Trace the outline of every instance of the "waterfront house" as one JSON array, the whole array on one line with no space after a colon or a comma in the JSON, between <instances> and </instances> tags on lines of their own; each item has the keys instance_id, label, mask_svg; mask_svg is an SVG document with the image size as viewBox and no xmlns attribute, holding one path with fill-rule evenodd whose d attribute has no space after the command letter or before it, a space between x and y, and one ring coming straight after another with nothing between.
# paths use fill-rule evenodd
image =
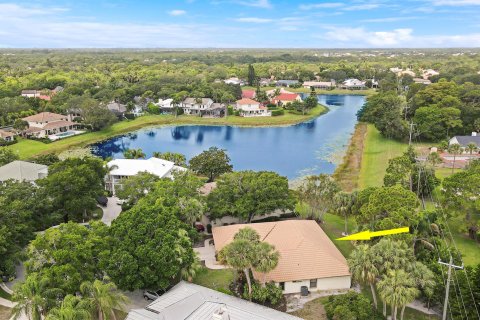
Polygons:
<instances>
[{"instance_id":1,"label":"waterfront house","mask_svg":"<svg viewBox=\"0 0 480 320\"><path fill-rule=\"evenodd\" d=\"M7 142L11 142L14 141L15 134L12 132L2 129L0 129L0 140L3 140Z\"/></svg>"},{"instance_id":2,"label":"waterfront house","mask_svg":"<svg viewBox=\"0 0 480 320\"><path fill-rule=\"evenodd\" d=\"M249 227L255 230L260 236L260 240L273 245L280 255L277 267L269 273L265 274L255 271L253 273L254 278L258 280L273 281L282 288L284 294L300 293L303 287L307 287L309 291L338 290L349 289L351 285L351 277L347 262L341 253L315 221L311 220L287 220L283 221L247 224L240 224L217 227L212 229L216 253L232 242L236 233L242 228Z\"/></svg>"},{"instance_id":3,"label":"waterfront house","mask_svg":"<svg viewBox=\"0 0 480 320\"><path fill-rule=\"evenodd\" d=\"M202 117L221 117L225 116L225 105L219 103L215 103L211 98L193 98L189 97L191 98L187 98L182 102L181 107L184 111L185 114L190 115L196 115Z\"/></svg>"},{"instance_id":4,"label":"waterfront house","mask_svg":"<svg viewBox=\"0 0 480 320\"><path fill-rule=\"evenodd\" d=\"M341 88L344 89L355 90L359 90L366 89L365 81L363 81L356 79L347 79L342 83Z\"/></svg>"},{"instance_id":5,"label":"waterfront house","mask_svg":"<svg viewBox=\"0 0 480 320\"><path fill-rule=\"evenodd\" d=\"M142 309L132 309L125 320L302 320L300 318L227 294L188 282L180 281L177 285Z\"/></svg>"},{"instance_id":6,"label":"waterfront house","mask_svg":"<svg viewBox=\"0 0 480 320\"><path fill-rule=\"evenodd\" d=\"M281 94L273 98L272 97L271 103L280 106L285 106L295 101L297 101L301 102L302 100L299 94L293 93L281 93Z\"/></svg>"},{"instance_id":7,"label":"waterfront house","mask_svg":"<svg viewBox=\"0 0 480 320\"><path fill-rule=\"evenodd\" d=\"M431 81L429 79L417 78L413 78L413 82L418 84L429 85L431 84Z\"/></svg>"},{"instance_id":8,"label":"waterfront house","mask_svg":"<svg viewBox=\"0 0 480 320\"><path fill-rule=\"evenodd\" d=\"M254 100L246 98L244 98L237 101L236 100L236 104L234 108L235 110L239 111L240 116L246 117L265 116L271 116L271 112L264 106L263 106L258 102Z\"/></svg>"},{"instance_id":9,"label":"waterfront house","mask_svg":"<svg viewBox=\"0 0 480 320\"><path fill-rule=\"evenodd\" d=\"M116 159L107 163L107 166L110 170L105 177L106 189L114 194L117 189L122 187L122 181L141 172L148 172L160 178L173 178L174 172L188 170L185 168L177 166L173 162L153 157L148 159Z\"/></svg>"},{"instance_id":10,"label":"waterfront house","mask_svg":"<svg viewBox=\"0 0 480 320\"><path fill-rule=\"evenodd\" d=\"M465 148L471 143L475 144L479 149L480 147L480 134L479 136L477 132L472 132L472 135L468 136L455 136L449 140L449 145L458 144L463 148Z\"/></svg>"},{"instance_id":11,"label":"waterfront house","mask_svg":"<svg viewBox=\"0 0 480 320\"><path fill-rule=\"evenodd\" d=\"M297 80L279 80L276 82L276 86L286 87L290 87L295 86L299 84L299 81Z\"/></svg>"},{"instance_id":12,"label":"waterfront house","mask_svg":"<svg viewBox=\"0 0 480 320\"><path fill-rule=\"evenodd\" d=\"M174 109L175 105L174 107L173 99L159 99L157 103L154 104L159 107L162 113L172 113Z\"/></svg>"},{"instance_id":13,"label":"waterfront house","mask_svg":"<svg viewBox=\"0 0 480 320\"><path fill-rule=\"evenodd\" d=\"M126 112L127 112L127 108L126 105L120 103L115 101L111 101L113 102L108 103L106 107L110 111L116 116L119 118L123 118Z\"/></svg>"},{"instance_id":14,"label":"waterfront house","mask_svg":"<svg viewBox=\"0 0 480 320\"><path fill-rule=\"evenodd\" d=\"M31 136L39 138L44 138L55 134L67 132L67 131L77 129L79 126L79 124L70 121L69 116L48 112L43 112L28 117L22 118L22 120L28 122L29 128L24 131L25 136Z\"/></svg>"},{"instance_id":15,"label":"waterfront house","mask_svg":"<svg viewBox=\"0 0 480 320\"><path fill-rule=\"evenodd\" d=\"M242 89L242 98L255 99L256 97L256 90L248 90L244 89L243 91Z\"/></svg>"},{"instance_id":16,"label":"waterfront house","mask_svg":"<svg viewBox=\"0 0 480 320\"><path fill-rule=\"evenodd\" d=\"M331 80L333 81L324 82L318 81L307 81L303 83L303 87L306 88L312 88L312 87L316 89L327 90L334 88L336 85L335 80Z\"/></svg>"},{"instance_id":17,"label":"waterfront house","mask_svg":"<svg viewBox=\"0 0 480 320\"><path fill-rule=\"evenodd\" d=\"M48 167L45 165L38 164L22 161L14 161L0 167L0 181L4 181L12 179L18 181L22 181L33 182L39 179L46 177L48 174Z\"/></svg>"},{"instance_id":18,"label":"waterfront house","mask_svg":"<svg viewBox=\"0 0 480 320\"><path fill-rule=\"evenodd\" d=\"M242 86L245 85L245 81L242 80L237 77L232 77L230 78L222 81L226 84L238 85Z\"/></svg>"}]
</instances>

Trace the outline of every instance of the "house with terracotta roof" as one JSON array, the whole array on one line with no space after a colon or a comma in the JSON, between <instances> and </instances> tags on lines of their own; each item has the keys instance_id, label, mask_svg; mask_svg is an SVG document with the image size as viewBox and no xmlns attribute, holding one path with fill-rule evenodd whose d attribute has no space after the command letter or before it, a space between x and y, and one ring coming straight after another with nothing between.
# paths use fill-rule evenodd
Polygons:
<instances>
[{"instance_id":1,"label":"house with terracotta roof","mask_svg":"<svg viewBox=\"0 0 480 320\"><path fill-rule=\"evenodd\" d=\"M256 91L254 90L248 90L244 89L243 91L242 89L242 98L255 99L256 97Z\"/></svg>"},{"instance_id":2,"label":"house with terracotta roof","mask_svg":"<svg viewBox=\"0 0 480 320\"><path fill-rule=\"evenodd\" d=\"M272 281L279 285L285 294L299 293L303 287L307 287L310 291L335 290L349 289L351 285L351 276L347 262L345 258L315 221L311 220L288 220L284 221L231 225L212 228L216 253L233 241L235 234L242 228L249 227L257 231L261 240L274 246L280 255L277 267L267 274L253 272L254 279L260 280L264 279L268 282Z\"/></svg>"},{"instance_id":3,"label":"house with terracotta roof","mask_svg":"<svg viewBox=\"0 0 480 320\"><path fill-rule=\"evenodd\" d=\"M6 141L6 142L10 142L14 141L15 134L12 132L4 130L5 129L0 129L0 139Z\"/></svg>"},{"instance_id":4,"label":"house with terracotta roof","mask_svg":"<svg viewBox=\"0 0 480 320\"><path fill-rule=\"evenodd\" d=\"M235 102L237 103L236 104L234 108L234 109L239 112L240 116L246 117L267 116L271 116L271 112L269 111L267 107L263 106L258 102L254 100L247 98L243 98Z\"/></svg>"},{"instance_id":5,"label":"house with terracotta roof","mask_svg":"<svg viewBox=\"0 0 480 320\"><path fill-rule=\"evenodd\" d=\"M286 106L286 105L295 101L297 101L301 102L302 100L299 94L293 93L279 93L281 94L275 97L270 102L279 106Z\"/></svg>"},{"instance_id":6,"label":"house with terracotta roof","mask_svg":"<svg viewBox=\"0 0 480 320\"><path fill-rule=\"evenodd\" d=\"M70 121L68 116L49 112L43 112L35 115L29 116L21 119L28 122L29 128L24 131L24 135L40 138L48 137L49 135L53 135L68 132L66 131L77 129L79 124Z\"/></svg>"}]
</instances>

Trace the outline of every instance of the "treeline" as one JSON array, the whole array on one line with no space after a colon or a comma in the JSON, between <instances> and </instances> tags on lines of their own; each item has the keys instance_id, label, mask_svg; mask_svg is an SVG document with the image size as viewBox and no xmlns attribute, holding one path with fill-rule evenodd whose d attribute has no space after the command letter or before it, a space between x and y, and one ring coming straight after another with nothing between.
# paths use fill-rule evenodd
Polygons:
<instances>
[{"instance_id":1,"label":"treeline","mask_svg":"<svg viewBox=\"0 0 480 320\"><path fill-rule=\"evenodd\" d=\"M424 141L437 141L446 140L456 135L469 135L473 132L480 132L480 85L468 82L461 84L441 78L438 83L434 83L430 85L414 84L402 89L401 95L397 90L399 86L394 86L389 90L383 90L377 94L368 98L366 103L358 113L358 120L373 123L383 136L400 140L405 140L409 139L410 124L413 123L413 135Z\"/></svg>"}]
</instances>

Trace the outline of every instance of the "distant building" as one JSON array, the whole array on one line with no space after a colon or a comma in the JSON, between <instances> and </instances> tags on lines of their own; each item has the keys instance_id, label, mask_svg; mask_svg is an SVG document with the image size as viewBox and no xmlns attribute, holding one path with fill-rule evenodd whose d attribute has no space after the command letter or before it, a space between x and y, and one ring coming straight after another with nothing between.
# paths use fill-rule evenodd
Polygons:
<instances>
[{"instance_id":1,"label":"distant building","mask_svg":"<svg viewBox=\"0 0 480 320\"><path fill-rule=\"evenodd\" d=\"M125 320L302 320L300 318L230 295L191 283L181 281L177 285L151 303L144 309L132 309Z\"/></svg>"},{"instance_id":2,"label":"distant building","mask_svg":"<svg viewBox=\"0 0 480 320\"><path fill-rule=\"evenodd\" d=\"M366 89L365 81L363 81L356 79L348 79L344 81L341 86L342 89L357 90L361 90Z\"/></svg>"},{"instance_id":3,"label":"distant building","mask_svg":"<svg viewBox=\"0 0 480 320\"><path fill-rule=\"evenodd\" d=\"M256 97L256 90L242 90L242 98L255 99Z\"/></svg>"},{"instance_id":4,"label":"distant building","mask_svg":"<svg viewBox=\"0 0 480 320\"><path fill-rule=\"evenodd\" d=\"M0 168L0 181L4 181L12 179L18 181L22 181L33 182L39 179L46 177L48 174L48 167L45 165L38 164L22 161L14 161L1 167Z\"/></svg>"},{"instance_id":5,"label":"distant building","mask_svg":"<svg viewBox=\"0 0 480 320\"><path fill-rule=\"evenodd\" d=\"M423 79L428 79L433 76L436 76L440 74L439 72L432 69L426 69L428 70L423 70Z\"/></svg>"},{"instance_id":6,"label":"distant building","mask_svg":"<svg viewBox=\"0 0 480 320\"><path fill-rule=\"evenodd\" d=\"M6 142L10 142L14 141L15 134L12 132L2 129L0 129L0 139L6 141Z\"/></svg>"},{"instance_id":7,"label":"distant building","mask_svg":"<svg viewBox=\"0 0 480 320\"><path fill-rule=\"evenodd\" d=\"M326 82L314 81L306 81L303 83L303 87L306 88L310 88L312 87L316 89L328 90L335 87L336 85L335 81L333 80L331 81Z\"/></svg>"},{"instance_id":8,"label":"distant building","mask_svg":"<svg viewBox=\"0 0 480 320\"><path fill-rule=\"evenodd\" d=\"M29 123L29 128L24 131L24 134L28 136L32 136L40 138L44 138L55 134L67 132L67 131L77 129L80 124L69 121L69 116L48 112L43 112L27 117L21 119Z\"/></svg>"},{"instance_id":9,"label":"distant building","mask_svg":"<svg viewBox=\"0 0 480 320\"><path fill-rule=\"evenodd\" d=\"M301 96L295 93L279 93L281 94L277 96L273 98L272 97L271 103L275 104L279 106L284 106L295 101L302 101Z\"/></svg>"},{"instance_id":10,"label":"distant building","mask_svg":"<svg viewBox=\"0 0 480 320\"><path fill-rule=\"evenodd\" d=\"M346 259L319 226L315 220L288 220L284 221L247 224L238 224L212 228L215 247L217 253L234 239L235 234L241 229L247 227L254 229L260 235L260 239L274 246L280 255L277 267L267 274L253 271L254 278L258 280L272 281L282 288L284 294L300 293L303 287L307 287L310 291L350 289L351 283L351 277Z\"/></svg>"},{"instance_id":11,"label":"distant building","mask_svg":"<svg viewBox=\"0 0 480 320\"><path fill-rule=\"evenodd\" d=\"M246 98L243 98L243 99L236 101L235 110L239 111L240 116L245 117L267 116L271 116L271 112L264 106L263 106L258 102L254 100Z\"/></svg>"},{"instance_id":12,"label":"distant building","mask_svg":"<svg viewBox=\"0 0 480 320\"><path fill-rule=\"evenodd\" d=\"M106 107L110 111L118 117L122 119L127 111L127 106L118 102L114 101L108 103Z\"/></svg>"},{"instance_id":13,"label":"distant building","mask_svg":"<svg viewBox=\"0 0 480 320\"><path fill-rule=\"evenodd\" d=\"M38 98L36 97L40 96L40 91L34 90L22 90L21 92L21 96L29 98Z\"/></svg>"},{"instance_id":14,"label":"distant building","mask_svg":"<svg viewBox=\"0 0 480 320\"><path fill-rule=\"evenodd\" d=\"M299 84L299 81L297 80L279 80L276 82L276 86L287 87L295 86Z\"/></svg>"},{"instance_id":15,"label":"distant building","mask_svg":"<svg viewBox=\"0 0 480 320\"><path fill-rule=\"evenodd\" d=\"M265 87L265 86L269 86L271 85L273 81L269 78L261 78L259 81L259 85Z\"/></svg>"},{"instance_id":16,"label":"distant building","mask_svg":"<svg viewBox=\"0 0 480 320\"><path fill-rule=\"evenodd\" d=\"M190 115L196 115L202 117L225 117L225 105L219 103L215 103L211 98L190 98L192 97L186 99L182 102L181 106L185 114Z\"/></svg>"},{"instance_id":17,"label":"distant building","mask_svg":"<svg viewBox=\"0 0 480 320\"><path fill-rule=\"evenodd\" d=\"M116 159L108 162L107 166L110 170L105 177L106 189L114 194L117 189L122 188L123 180L136 175L141 172L147 172L155 175L161 178L173 178L173 173L176 171L184 171L188 169L181 167L175 165L173 162L153 157L148 159Z\"/></svg>"},{"instance_id":18,"label":"distant building","mask_svg":"<svg viewBox=\"0 0 480 320\"><path fill-rule=\"evenodd\" d=\"M245 85L245 81L242 80L237 77L232 77L230 78L222 81L227 84L240 85L242 86Z\"/></svg>"},{"instance_id":19,"label":"distant building","mask_svg":"<svg viewBox=\"0 0 480 320\"><path fill-rule=\"evenodd\" d=\"M455 136L449 140L449 145L455 144L459 144L460 146L464 148L471 143L475 144L479 149L480 147L480 135L476 134L478 133L473 131L471 136Z\"/></svg>"},{"instance_id":20,"label":"distant building","mask_svg":"<svg viewBox=\"0 0 480 320\"><path fill-rule=\"evenodd\" d=\"M432 84L431 83L431 81L427 79L419 78L413 78L414 83L428 85Z\"/></svg>"}]
</instances>

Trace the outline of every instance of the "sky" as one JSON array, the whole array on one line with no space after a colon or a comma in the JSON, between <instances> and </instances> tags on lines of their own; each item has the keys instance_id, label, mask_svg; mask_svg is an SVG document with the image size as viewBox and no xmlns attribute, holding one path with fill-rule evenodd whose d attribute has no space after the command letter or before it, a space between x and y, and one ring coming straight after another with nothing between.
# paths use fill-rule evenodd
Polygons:
<instances>
[{"instance_id":1,"label":"sky","mask_svg":"<svg viewBox=\"0 0 480 320\"><path fill-rule=\"evenodd\" d=\"M407 48L480 47L480 0L279 0L104 0L60 0L0 1L0 48L312 48Z\"/></svg>"}]
</instances>

